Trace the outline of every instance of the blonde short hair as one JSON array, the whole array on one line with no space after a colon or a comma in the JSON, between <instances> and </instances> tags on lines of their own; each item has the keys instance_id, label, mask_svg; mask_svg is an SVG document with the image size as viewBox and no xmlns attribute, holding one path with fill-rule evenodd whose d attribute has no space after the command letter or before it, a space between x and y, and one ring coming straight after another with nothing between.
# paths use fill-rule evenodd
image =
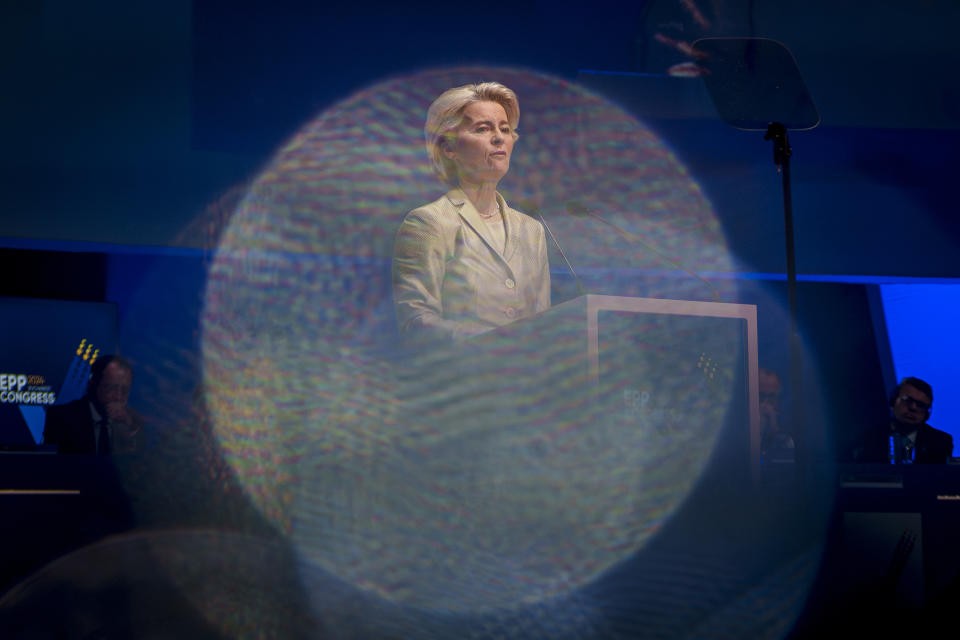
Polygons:
<instances>
[{"instance_id":1,"label":"blonde short hair","mask_svg":"<svg viewBox=\"0 0 960 640\"><path fill-rule=\"evenodd\" d=\"M426 147L435 171L442 181L448 185L455 186L458 181L457 171L454 163L442 153L444 145L455 139L455 132L464 121L463 112L470 104L487 101L499 104L504 108L513 138L517 139L516 129L519 121L519 104L514 92L497 81L465 85L447 90L434 101L428 110L424 131Z\"/></svg>"}]
</instances>

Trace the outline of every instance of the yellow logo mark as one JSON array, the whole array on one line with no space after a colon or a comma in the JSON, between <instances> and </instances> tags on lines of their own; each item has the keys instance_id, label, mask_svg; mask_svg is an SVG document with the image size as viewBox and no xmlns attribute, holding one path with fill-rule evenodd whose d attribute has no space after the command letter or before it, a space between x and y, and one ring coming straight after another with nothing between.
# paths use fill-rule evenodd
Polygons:
<instances>
[{"instance_id":1,"label":"yellow logo mark","mask_svg":"<svg viewBox=\"0 0 960 640\"><path fill-rule=\"evenodd\" d=\"M81 340L81 341L76 352L77 357L78 356L82 355L83 350L86 342L85 338Z\"/></svg>"},{"instance_id":2,"label":"yellow logo mark","mask_svg":"<svg viewBox=\"0 0 960 640\"><path fill-rule=\"evenodd\" d=\"M716 361L715 361L704 353L701 353L697 366L705 374L711 379L713 379L717 372L718 367Z\"/></svg>"}]
</instances>

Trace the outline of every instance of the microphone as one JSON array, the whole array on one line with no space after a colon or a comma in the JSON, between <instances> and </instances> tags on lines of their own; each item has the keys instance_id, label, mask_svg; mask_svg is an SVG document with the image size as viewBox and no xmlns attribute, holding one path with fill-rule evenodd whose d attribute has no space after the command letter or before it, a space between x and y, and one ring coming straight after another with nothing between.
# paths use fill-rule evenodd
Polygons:
<instances>
[{"instance_id":1,"label":"microphone","mask_svg":"<svg viewBox=\"0 0 960 640\"><path fill-rule=\"evenodd\" d=\"M522 210L530 212L536 216L543 225L560 254L563 260L574 279L580 296L585 295L586 291L583 286L575 271L553 233L547 224L536 203L531 200L522 200L517 203Z\"/></svg>"},{"instance_id":2,"label":"microphone","mask_svg":"<svg viewBox=\"0 0 960 640\"><path fill-rule=\"evenodd\" d=\"M591 217L614 229L616 233L629 242L641 245L671 266L686 273L702 282L710 289L715 302L719 302L718 292L712 284L698 274L680 265L653 246L649 244L636 235L625 230L602 217L579 201L568 201L565 206L568 213L576 217Z\"/></svg>"}]
</instances>

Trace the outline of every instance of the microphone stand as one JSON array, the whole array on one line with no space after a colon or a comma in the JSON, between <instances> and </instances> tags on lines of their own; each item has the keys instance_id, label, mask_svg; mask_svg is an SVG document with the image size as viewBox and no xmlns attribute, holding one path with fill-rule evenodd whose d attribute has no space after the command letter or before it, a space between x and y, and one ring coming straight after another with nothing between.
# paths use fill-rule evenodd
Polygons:
<instances>
[{"instance_id":1,"label":"microphone stand","mask_svg":"<svg viewBox=\"0 0 960 640\"><path fill-rule=\"evenodd\" d=\"M583 286L572 265L566 256L563 250L543 216L539 210L535 210L537 216L550 236L560 255L574 279L578 292L578 296L582 296L586 294L586 290Z\"/></svg>"},{"instance_id":2,"label":"microphone stand","mask_svg":"<svg viewBox=\"0 0 960 640\"><path fill-rule=\"evenodd\" d=\"M521 200L518 204L524 210L533 212L546 230L573 278L577 287L578 293L578 297L587 293L573 267L546 221L540 210L539 206L533 200Z\"/></svg>"}]
</instances>

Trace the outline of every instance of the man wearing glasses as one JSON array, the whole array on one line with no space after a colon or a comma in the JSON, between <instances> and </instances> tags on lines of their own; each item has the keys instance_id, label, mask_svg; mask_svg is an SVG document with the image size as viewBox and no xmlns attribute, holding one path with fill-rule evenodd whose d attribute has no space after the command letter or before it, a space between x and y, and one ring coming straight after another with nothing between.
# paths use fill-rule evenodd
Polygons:
<instances>
[{"instance_id":1,"label":"man wearing glasses","mask_svg":"<svg viewBox=\"0 0 960 640\"><path fill-rule=\"evenodd\" d=\"M947 463L952 456L953 444L952 436L927 424L932 408L933 394L932 387L926 382L916 377L906 377L895 388L890 400L892 418L887 429L872 432L855 454L856 462L901 464L918 463Z\"/></svg>"}]
</instances>

